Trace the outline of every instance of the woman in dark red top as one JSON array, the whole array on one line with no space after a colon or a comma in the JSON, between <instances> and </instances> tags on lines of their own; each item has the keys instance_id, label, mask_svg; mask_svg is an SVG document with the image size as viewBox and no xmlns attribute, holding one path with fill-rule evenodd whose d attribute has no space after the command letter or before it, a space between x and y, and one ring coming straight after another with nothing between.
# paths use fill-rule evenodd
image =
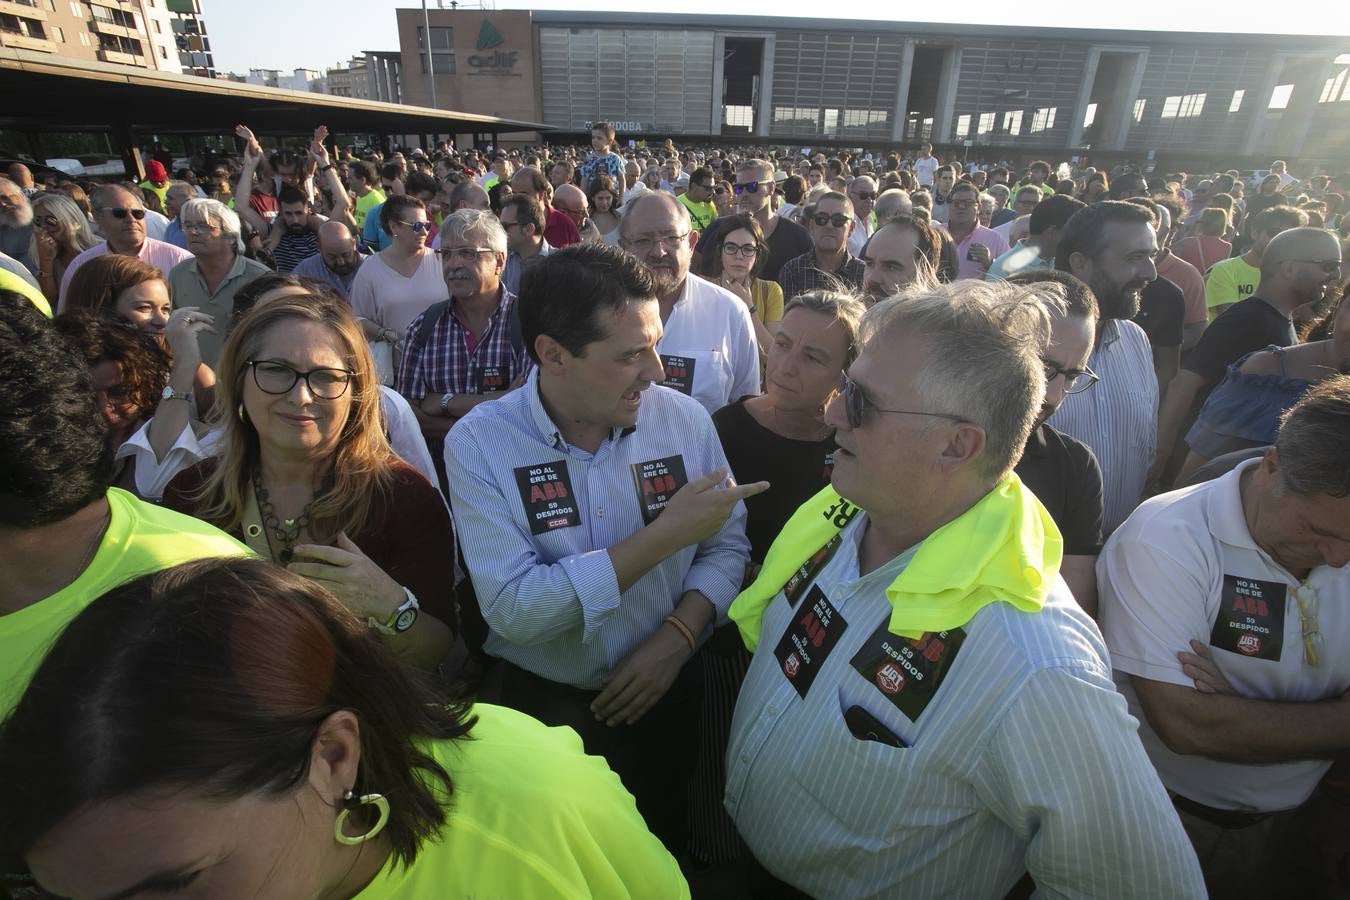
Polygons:
<instances>
[{"instance_id":1,"label":"woman in dark red top","mask_svg":"<svg viewBox=\"0 0 1350 900\"><path fill-rule=\"evenodd\" d=\"M345 305L315 294L280 298L245 315L228 338L220 358L218 398L225 433L219 455L179 474L165 490L163 504L208 522L240 538L259 554L324 585L382 636L394 651L422 668L435 669L444 659L453 641L455 548L451 519L439 494L418 472L397 459L386 438L373 362L358 325Z\"/></svg>"}]
</instances>

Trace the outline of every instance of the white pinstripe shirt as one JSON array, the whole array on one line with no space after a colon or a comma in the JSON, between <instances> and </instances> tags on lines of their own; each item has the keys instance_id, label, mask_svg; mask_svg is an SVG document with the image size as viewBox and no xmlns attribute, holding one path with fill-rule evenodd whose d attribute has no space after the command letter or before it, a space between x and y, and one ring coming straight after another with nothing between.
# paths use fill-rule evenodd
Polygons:
<instances>
[{"instance_id":1,"label":"white pinstripe shirt","mask_svg":"<svg viewBox=\"0 0 1350 900\"><path fill-rule=\"evenodd\" d=\"M913 555L912 551L859 579L856 547L867 517L861 514L845 529L841 548L815 581L847 625L801 698L774 650L809 600L807 590L794 609L779 592L766 611L761 639L737 704L728 754L725 805L757 859L776 876L818 898L1002 898L1024 871L1031 871L1042 897L1203 898L1206 890L1190 844L1136 734L1137 725L1113 685L1100 634L1058 578L1042 611L1027 615L1002 602L989 603L966 625L964 642L928 705L912 720L851 663L890 617L885 591ZM909 745L902 749L855 738L842 719L846 709L859 705Z\"/></svg>"},{"instance_id":2,"label":"white pinstripe shirt","mask_svg":"<svg viewBox=\"0 0 1350 900\"><path fill-rule=\"evenodd\" d=\"M1153 461L1157 442L1158 388L1150 343L1142 329L1131 320L1103 320L1100 336L1086 364L1101 378L1090 390L1067 396L1047 424L1090 446L1102 469L1104 494L1103 538L1109 536L1141 502L1147 472Z\"/></svg>"},{"instance_id":3,"label":"white pinstripe shirt","mask_svg":"<svg viewBox=\"0 0 1350 900\"><path fill-rule=\"evenodd\" d=\"M699 590L713 603L720 620L739 591L749 556L744 504L739 502L722 530L702 543L678 549L621 594L607 549L644 527L643 480L659 489L675 465L642 465L677 459L688 481L728 464L708 414L696 400L655 384L643 393L636 429L613 433L593 455L565 443L539 400L537 366L522 388L476 407L450 430L445 442L445 460L456 526L483 614L491 630L484 646L488 652L553 681L594 690L613 667L663 623L687 590Z\"/></svg>"}]
</instances>

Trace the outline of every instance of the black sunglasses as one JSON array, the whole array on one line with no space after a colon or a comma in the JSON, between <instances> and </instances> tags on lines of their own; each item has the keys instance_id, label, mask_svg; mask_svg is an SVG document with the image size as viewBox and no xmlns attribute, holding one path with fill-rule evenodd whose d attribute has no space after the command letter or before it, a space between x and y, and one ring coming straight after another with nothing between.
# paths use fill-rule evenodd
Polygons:
<instances>
[{"instance_id":1,"label":"black sunglasses","mask_svg":"<svg viewBox=\"0 0 1350 900\"><path fill-rule=\"evenodd\" d=\"M737 183L733 185L733 192L738 195L745 193L755 193L759 191L760 185L760 181L750 181L743 183Z\"/></svg>"},{"instance_id":2,"label":"black sunglasses","mask_svg":"<svg viewBox=\"0 0 1350 900\"><path fill-rule=\"evenodd\" d=\"M125 208L116 207L114 208L104 208L103 211L111 213L116 219L125 219L128 215L137 220L143 220L146 216L146 211L142 208L129 209Z\"/></svg>"},{"instance_id":3,"label":"black sunglasses","mask_svg":"<svg viewBox=\"0 0 1350 900\"><path fill-rule=\"evenodd\" d=\"M823 213L818 213L812 216L812 221L818 226L823 227L831 225L842 228L850 221L849 217L843 214L836 214L832 215Z\"/></svg>"},{"instance_id":4,"label":"black sunglasses","mask_svg":"<svg viewBox=\"0 0 1350 900\"><path fill-rule=\"evenodd\" d=\"M430 227L430 223L423 221L414 221L394 220L400 224L411 229L416 233L425 233L429 231Z\"/></svg>"},{"instance_id":5,"label":"black sunglasses","mask_svg":"<svg viewBox=\"0 0 1350 900\"><path fill-rule=\"evenodd\" d=\"M855 429L861 427L864 413L869 409L875 412L884 413L929 416L942 418L957 422L968 422L969 420L949 414L932 412L891 409L885 409L868 404L865 400L861 387L849 377L846 372L841 371L839 390L844 402L845 410L850 427Z\"/></svg>"}]
</instances>

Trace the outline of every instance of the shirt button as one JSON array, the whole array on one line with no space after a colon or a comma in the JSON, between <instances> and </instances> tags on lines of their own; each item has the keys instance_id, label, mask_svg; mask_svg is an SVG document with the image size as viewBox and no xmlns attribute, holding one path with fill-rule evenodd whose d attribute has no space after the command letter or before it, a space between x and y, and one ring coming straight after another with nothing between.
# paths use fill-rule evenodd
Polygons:
<instances>
[{"instance_id":1,"label":"shirt button","mask_svg":"<svg viewBox=\"0 0 1350 900\"><path fill-rule=\"evenodd\" d=\"M598 518L602 518L604 515L604 507L597 507L596 514Z\"/></svg>"},{"instance_id":2,"label":"shirt button","mask_svg":"<svg viewBox=\"0 0 1350 900\"><path fill-rule=\"evenodd\" d=\"M776 707L771 705L767 709L767 714L770 716L777 716L777 711Z\"/></svg>"}]
</instances>

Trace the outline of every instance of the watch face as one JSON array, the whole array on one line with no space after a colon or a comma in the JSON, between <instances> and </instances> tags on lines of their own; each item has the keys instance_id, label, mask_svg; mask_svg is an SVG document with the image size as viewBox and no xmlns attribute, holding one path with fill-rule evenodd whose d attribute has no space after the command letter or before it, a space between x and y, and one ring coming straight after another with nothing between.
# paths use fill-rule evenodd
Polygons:
<instances>
[{"instance_id":1,"label":"watch face","mask_svg":"<svg viewBox=\"0 0 1350 900\"><path fill-rule=\"evenodd\" d=\"M394 630L397 632L403 632L411 628L417 617L419 611L415 608L409 608L400 613L397 617L394 624Z\"/></svg>"}]
</instances>

